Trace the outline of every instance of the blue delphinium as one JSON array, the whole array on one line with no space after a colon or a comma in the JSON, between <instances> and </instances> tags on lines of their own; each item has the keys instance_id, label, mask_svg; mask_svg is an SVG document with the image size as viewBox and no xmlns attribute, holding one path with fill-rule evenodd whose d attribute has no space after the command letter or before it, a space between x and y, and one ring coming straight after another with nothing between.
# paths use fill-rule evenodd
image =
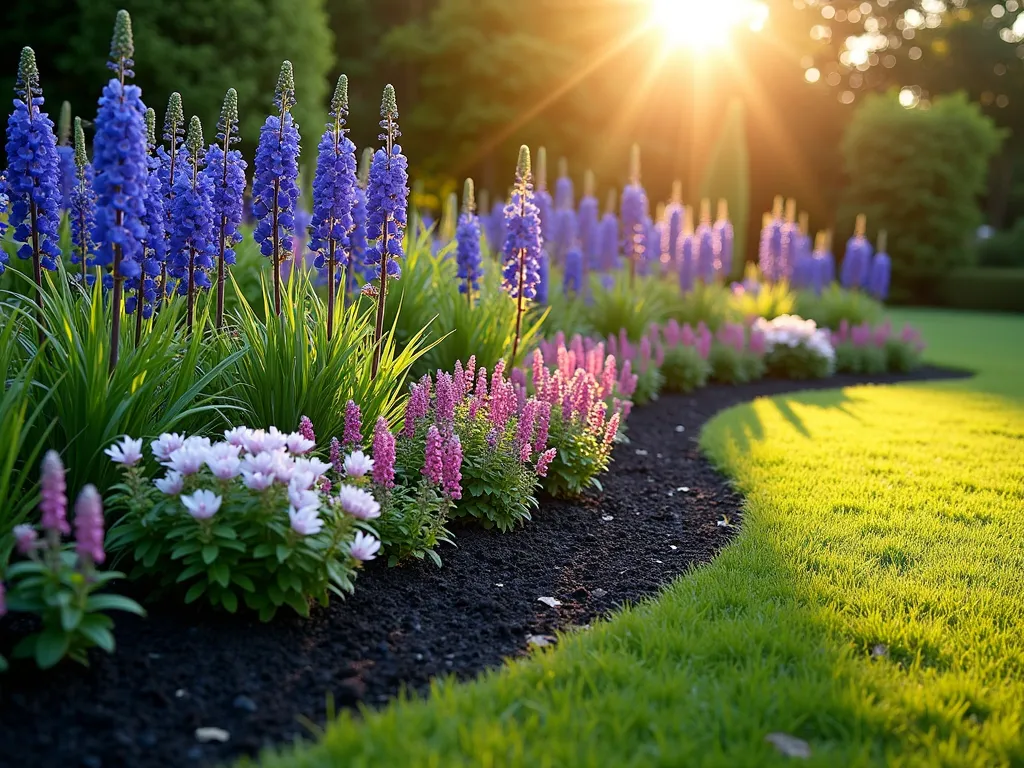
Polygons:
<instances>
[{"instance_id":1,"label":"blue delphinium","mask_svg":"<svg viewBox=\"0 0 1024 768\"><path fill-rule=\"evenodd\" d=\"M157 174L160 182L161 200L165 218L166 249L169 249L169 241L171 229L171 216L175 182L178 170L187 164L187 151L184 147L185 124L181 94L177 92L171 92L166 109L162 136L169 146L169 150L160 145L156 151L156 158L158 163ZM166 257L162 264L157 293L162 302L169 293L167 270L168 266Z\"/></svg>"},{"instance_id":2,"label":"blue delphinium","mask_svg":"<svg viewBox=\"0 0 1024 768\"><path fill-rule=\"evenodd\" d=\"M675 256L675 260L678 266L680 288L685 293L693 290L698 275L696 250L697 246L693 226L693 215L691 207L687 206L684 209L684 221L680 237L677 244L677 252Z\"/></svg>"},{"instance_id":3,"label":"blue delphinium","mask_svg":"<svg viewBox=\"0 0 1024 768\"><path fill-rule=\"evenodd\" d=\"M187 328L191 331L194 320L195 297L197 290L212 287L208 271L213 268L216 249L212 196L213 192L209 177L202 173L203 158L203 135L199 117L192 116L185 141L188 158L187 166L180 169L176 179L172 206L171 259L169 272L178 282L178 294L187 297Z\"/></svg>"},{"instance_id":4,"label":"blue delphinium","mask_svg":"<svg viewBox=\"0 0 1024 768\"><path fill-rule=\"evenodd\" d=\"M467 179L464 186L463 205L456 232L458 276L460 280L459 290L467 295L467 300L472 303L472 294L479 290L479 281L483 275L481 256L481 229L480 222L475 212L475 193L472 179Z\"/></svg>"},{"instance_id":5,"label":"blue delphinium","mask_svg":"<svg viewBox=\"0 0 1024 768\"><path fill-rule=\"evenodd\" d=\"M291 62L286 61L282 64L276 89L274 103L278 113L267 117L261 129L255 160L255 173L253 181L253 209L257 222L253 237L260 246L261 253L272 260L274 279L274 308L276 315L281 313L281 264L291 252L295 205L298 201L299 191L297 184L300 143L298 128L290 111L295 105L295 87Z\"/></svg>"},{"instance_id":6,"label":"blue delphinium","mask_svg":"<svg viewBox=\"0 0 1024 768\"><path fill-rule=\"evenodd\" d=\"M17 253L20 259L32 259L37 303L43 306L41 269L55 270L60 256L59 237L62 198L60 190L60 171L52 120L41 109L44 103L34 51L26 46L21 53L15 90L14 110L8 119L6 151L9 164L6 173L8 195L10 199L9 224L14 227L13 239L22 243Z\"/></svg>"},{"instance_id":7,"label":"blue delphinium","mask_svg":"<svg viewBox=\"0 0 1024 768\"><path fill-rule=\"evenodd\" d=\"M80 266L79 280L83 286L89 282L88 267L91 266L93 249L92 232L94 225L94 209L96 202L96 196L93 189L93 168L87 158L84 133L81 118L77 116L74 121L74 150L76 174L75 185L71 193L70 222L72 245L71 262Z\"/></svg>"},{"instance_id":8,"label":"blue delphinium","mask_svg":"<svg viewBox=\"0 0 1024 768\"><path fill-rule=\"evenodd\" d=\"M565 256L565 261L563 281L563 291L566 296L573 295L580 295L584 289L584 257L580 245L576 244L568 250Z\"/></svg>"},{"instance_id":9,"label":"blue delphinium","mask_svg":"<svg viewBox=\"0 0 1024 768\"><path fill-rule=\"evenodd\" d=\"M634 144L631 160L630 182L622 192L621 219L626 255L629 262L631 284L635 277L639 259L642 255L642 249L645 232L644 223L648 215L648 199L640 179L640 148Z\"/></svg>"},{"instance_id":10,"label":"blue delphinium","mask_svg":"<svg viewBox=\"0 0 1024 768\"><path fill-rule=\"evenodd\" d=\"M546 250L542 250L537 259L537 283L536 283L534 299L538 304L545 305L549 303L550 295L550 256Z\"/></svg>"},{"instance_id":11,"label":"blue delphinium","mask_svg":"<svg viewBox=\"0 0 1024 768\"><path fill-rule=\"evenodd\" d=\"M147 133L147 163L149 170L146 186L146 204L143 218L146 234L142 243L143 253L140 275L126 280L125 287L132 293L125 298L125 311L129 314L135 313L135 344L140 342L142 331L142 320L152 316L157 298L157 280L167 253L166 224L159 178L156 172L160 161L153 155L156 147L155 116L154 109L147 109L145 117ZM136 312L141 305L142 312Z\"/></svg>"},{"instance_id":12,"label":"blue delphinium","mask_svg":"<svg viewBox=\"0 0 1024 768\"><path fill-rule=\"evenodd\" d=\"M774 280L788 280L792 278L796 260L799 254L801 233L796 220L795 200L791 199L786 202L786 213L784 221L779 229L779 247Z\"/></svg>"},{"instance_id":13,"label":"blue delphinium","mask_svg":"<svg viewBox=\"0 0 1024 768\"><path fill-rule=\"evenodd\" d=\"M61 206L63 210L70 211L71 205L71 198L76 182L75 150L73 144L71 106L68 101L63 101L61 107L57 127L57 149L60 174Z\"/></svg>"},{"instance_id":14,"label":"blue delphinium","mask_svg":"<svg viewBox=\"0 0 1024 768\"><path fill-rule=\"evenodd\" d=\"M492 254L501 254L506 234L506 225L504 212L505 204L497 199L493 204L489 213L483 218L482 222L488 247Z\"/></svg>"},{"instance_id":15,"label":"blue delphinium","mask_svg":"<svg viewBox=\"0 0 1024 768\"><path fill-rule=\"evenodd\" d=\"M348 78L343 73L339 78L331 103L330 120L320 140L313 184L313 213L311 223L312 236L309 247L315 252L313 265L326 277L328 289L327 339L333 336L335 298L337 294L337 274L339 268L346 270L349 264L350 236L354 226L353 209L356 203L357 174L356 147L347 135L346 120L348 113Z\"/></svg>"},{"instance_id":16,"label":"blue delphinium","mask_svg":"<svg viewBox=\"0 0 1024 768\"><path fill-rule=\"evenodd\" d=\"M506 236L502 251L503 273L503 288L517 303L515 335L511 364L515 363L518 347L525 300L537 298L537 285L541 278L540 274L543 243L538 209L533 200L530 154L528 146L523 145L520 150L517 166L515 187L510 201L505 208Z\"/></svg>"},{"instance_id":17,"label":"blue delphinium","mask_svg":"<svg viewBox=\"0 0 1024 768\"><path fill-rule=\"evenodd\" d=\"M678 249L679 239L682 233L684 213L684 207L682 203L682 182L674 181L672 191L672 197L665 209L664 218L665 222L664 243L664 251L669 257L669 268L675 259Z\"/></svg>"},{"instance_id":18,"label":"blue delphinium","mask_svg":"<svg viewBox=\"0 0 1024 768\"><path fill-rule=\"evenodd\" d=\"M886 251L887 239L884 231L879 234L878 249L871 264L868 285L868 289L872 296L881 301L887 299L889 291L891 275L891 260Z\"/></svg>"},{"instance_id":19,"label":"blue delphinium","mask_svg":"<svg viewBox=\"0 0 1024 768\"><path fill-rule=\"evenodd\" d=\"M604 215L600 223L598 235L599 248L597 259L591 267L594 271L606 274L610 274L618 270L620 265L619 221L613 210L608 210Z\"/></svg>"},{"instance_id":20,"label":"blue delphinium","mask_svg":"<svg viewBox=\"0 0 1024 768\"><path fill-rule=\"evenodd\" d=\"M554 213L555 209L552 197L547 187L547 154L545 146L537 149L536 168L534 175L534 191L533 200L538 209L541 227L541 235L546 242L552 240L554 233ZM497 245L492 250L496 253L500 251L504 242L504 231ZM499 219L504 220L504 206L502 206Z\"/></svg>"},{"instance_id":21,"label":"blue delphinium","mask_svg":"<svg viewBox=\"0 0 1024 768\"><path fill-rule=\"evenodd\" d=\"M568 173L568 163L565 158L561 158L559 162L559 175L556 181L555 185L554 206L556 210L563 209L571 209L575 207L574 185L572 180Z\"/></svg>"},{"instance_id":22,"label":"blue delphinium","mask_svg":"<svg viewBox=\"0 0 1024 768\"><path fill-rule=\"evenodd\" d=\"M572 208L558 208L554 213L553 230L551 234L551 241L546 241L548 245L547 251L550 258L557 264L563 263L565 255L578 239L576 211Z\"/></svg>"},{"instance_id":23,"label":"blue delphinium","mask_svg":"<svg viewBox=\"0 0 1024 768\"><path fill-rule=\"evenodd\" d=\"M728 217L728 208L725 200L719 200L717 217L713 227L715 238L718 244L718 263L715 268L723 278L727 280L731 274L735 238L733 226Z\"/></svg>"},{"instance_id":24,"label":"blue delphinium","mask_svg":"<svg viewBox=\"0 0 1024 768\"><path fill-rule=\"evenodd\" d=\"M401 278L400 259L404 257L403 242L404 231L407 224L408 189L408 162L396 141L402 135L397 121L399 117L395 90L389 83L385 88L382 100L379 138L385 147L376 151L371 164L367 195L367 239L371 243L368 247L366 262L374 267L374 277L379 280L372 371L374 377L378 370L384 326L384 315L388 280Z\"/></svg>"},{"instance_id":25,"label":"blue delphinium","mask_svg":"<svg viewBox=\"0 0 1024 768\"><path fill-rule=\"evenodd\" d=\"M116 74L105 87L99 102L94 143L94 187L97 196L96 221L93 236L97 245L95 263L111 267L111 304L113 316L110 351L110 371L114 369L118 360L123 282L138 277L142 271L143 245L147 230L144 223L146 191L149 173L147 158L147 134L144 117L146 109L138 86L124 84L132 75L134 49L129 15L123 10L118 12L108 65Z\"/></svg>"},{"instance_id":26,"label":"blue delphinium","mask_svg":"<svg viewBox=\"0 0 1024 768\"><path fill-rule=\"evenodd\" d=\"M701 205L700 221L694 233L694 247L696 252L697 274L698 278L706 284L714 282L716 271L716 263L720 260L710 218L710 202L705 199Z\"/></svg>"},{"instance_id":27,"label":"blue delphinium","mask_svg":"<svg viewBox=\"0 0 1024 768\"><path fill-rule=\"evenodd\" d=\"M866 222L865 217L861 214L857 219L855 234L848 241L845 255L841 267L841 283L844 288L851 289L866 287L869 275L873 252L872 246L864 235Z\"/></svg>"},{"instance_id":28,"label":"blue delphinium","mask_svg":"<svg viewBox=\"0 0 1024 768\"><path fill-rule=\"evenodd\" d=\"M231 149L231 145L239 142L238 129L239 124L237 94L233 87L226 92L217 126L216 143L212 143L206 151L203 172L212 191L213 222L217 256L216 274L217 286L217 298L215 324L218 329L223 326L226 267L236 263L234 248L243 239L239 228L242 221L246 164L239 150Z\"/></svg>"},{"instance_id":29,"label":"blue delphinium","mask_svg":"<svg viewBox=\"0 0 1024 768\"><path fill-rule=\"evenodd\" d=\"M0 171L0 241L7 232L8 225L6 217L10 200L7 192L6 177L6 173ZM9 257L4 248L0 247L0 276L4 273L9 262Z\"/></svg>"},{"instance_id":30,"label":"blue delphinium","mask_svg":"<svg viewBox=\"0 0 1024 768\"><path fill-rule=\"evenodd\" d=\"M832 284L835 279L835 259L830 247L831 231L820 234L813 254L815 262L816 269L813 281L813 286L816 292L820 293L822 289Z\"/></svg>"},{"instance_id":31,"label":"blue delphinium","mask_svg":"<svg viewBox=\"0 0 1024 768\"><path fill-rule=\"evenodd\" d=\"M596 188L594 174L588 170L584 178L584 194L580 201L577 216L577 231L581 246L585 265L592 268L596 262L600 244L599 235L600 218L599 203L595 193Z\"/></svg>"}]
</instances>

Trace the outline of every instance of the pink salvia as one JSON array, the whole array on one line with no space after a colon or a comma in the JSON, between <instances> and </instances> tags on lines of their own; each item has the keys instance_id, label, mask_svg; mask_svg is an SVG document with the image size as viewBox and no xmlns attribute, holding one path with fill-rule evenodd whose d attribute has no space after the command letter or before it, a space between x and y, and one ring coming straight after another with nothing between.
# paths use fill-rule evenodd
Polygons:
<instances>
[{"instance_id":1,"label":"pink salvia","mask_svg":"<svg viewBox=\"0 0 1024 768\"><path fill-rule=\"evenodd\" d=\"M750 351L759 356L764 356L766 349L766 338L763 332L758 330L751 330L750 337Z\"/></svg>"},{"instance_id":2,"label":"pink salvia","mask_svg":"<svg viewBox=\"0 0 1024 768\"><path fill-rule=\"evenodd\" d=\"M689 323L683 325L680 334L680 341L685 346L695 346L697 342L697 339L692 328Z\"/></svg>"},{"instance_id":3,"label":"pink salvia","mask_svg":"<svg viewBox=\"0 0 1024 768\"><path fill-rule=\"evenodd\" d=\"M604 362L604 368L601 375L599 396L604 399L610 396L614 390L617 374L617 364L614 355L608 355Z\"/></svg>"},{"instance_id":4,"label":"pink salvia","mask_svg":"<svg viewBox=\"0 0 1024 768\"><path fill-rule=\"evenodd\" d=\"M461 443L458 435L452 434L444 446L443 487L446 494L453 500L458 500L462 498L462 491L461 482L462 478L461 469L463 458Z\"/></svg>"},{"instance_id":5,"label":"pink salvia","mask_svg":"<svg viewBox=\"0 0 1024 768\"><path fill-rule=\"evenodd\" d=\"M611 445L614 440L617 433L620 421L620 414L617 412L611 416L607 423L604 436L604 445L607 447ZM624 409L624 413L628 410L628 406L631 406L631 403L627 403Z\"/></svg>"},{"instance_id":6,"label":"pink salvia","mask_svg":"<svg viewBox=\"0 0 1024 768\"><path fill-rule=\"evenodd\" d=\"M102 500L95 486L90 484L85 486L80 493L75 506L75 528L76 552L81 560L99 564L104 561L105 555L103 547L104 533L104 522L102 504Z\"/></svg>"},{"instance_id":7,"label":"pink salvia","mask_svg":"<svg viewBox=\"0 0 1024 768\"><path fill-rule=\"evenodd\" d=\"M477 380L476 384L475 397L482 402L486 402L488 396L487 381L487 372L485 367L481 366L478 370L477 375Z\"/></svg>"},{"instance_id":8,"label":"pink salvia","mask_svg":"<svg viewBox=\"0 0 1024 768\"><path fill-rule=\"evenodd\" d=\"M377 420L373 435L373 442L372 449L374 464L372 472L372 476L375 483L385 488L394 488L395 466L395 440L385 419L382 417Z\"/></svg>"},{"instance_id":9,"label":"pink salvia","mask_svg":"<svg viewBox=\"0 0 1024 768\"><path fill-rule=\"evenodd\" d=\"M619 356L618 344L615 336L609 335L607 342L607 348L609 352L612 356Z\"/></svg>"},{"instance_id":10,"label":"pink salvia","mask_svg":"<svg viewBox=\"0 0 1024 768\"><path fill-rule=\"evenodd\" d=\"M707 360L709 356L711 348L711 340L710 336L701 336L696 342L696 348L702 359Z\"/></svg>"},{"instance_id":11,"label":"pink salvia","mask_svg":"<svg viewBox=\"0 0 1024 768\"><path fill-rule=\"evenodd\" d=\"M451 425L454 421L456 402L455 384L451 375L440 371L437 376L436 389L436 400L435 404L437 421L443 425Z\"/></svg>"},{"instance_id":12,"label":"pink salvia","mask_svg":"<svg viewBox=\"0 0 1024 768\"><path fill-rule=\"evenodd\" d=\"M669 320L664 329L664 336L666 343L671 347L679 346L681 335L681 329L678 322L674 318Z\"/></svg>"},{"instance_id":13,"label":"pink salvia","mask_svg":"<svg viewBox=\"0 0 1024 768\"><path fill-rule=\"evenodd\" d=\"M605 420L607 409L607 405L603 402L597 402L592 406L588 420L588 427L591 434L598 436L602 435L605 424Z\"/></svg>"},{"instance_id":14,"label":"pink salvia","mask_svg":"<svg viewBox=\"0 0 1024 768\"><path fill-rule=\"evenodd\" d=\"M538 402L537 407L537 421L536 432L534 440L534 450L539 453L544 451L546 447L549 434L551 411L551 404L546 402Z\"/></svg>"},{"instance_id":15,"label":"pink salvia","mask_svg":"<svg viewBox=\"0 0 1024 768\"><path fill-rule=\"evenodd\" d=\"M344 427L342 441L345 447L348 448L362 444L361 421L361 412L359 406L352 400L348 400L345 410Z\"/></svg>"},{"instance_id":16,"label":"pink salvia","mask_svg":"<svg viewBox=\"0 0 1024 768\"><path fill-rule=\"evenodd\" d=\"M848 338L850 327L848 320L844 318L840 321L839 330L839 335L840 341L845 342Z\"/></svg>"},{"instance_id":17,"label":"pink salvia","mask_svg":"<svg viewBox=\"0 0 1024 768\"><path fill-rule=\"evenodd\" d=\"M65 470L57 452L50 449L45 455L42 463L41 482L41 522L44 529L55 534L68 534L71 530L66 517L68 500L66 494Z\"/></svg>"},{"instance_id":18,"label":"pink salvia","mask_svg":"<svg viewBox=\"0 0 1024 768\"><path fill-rule=\"evenodd\" d=\"M414 386L406 410L403 433L404 436L410 438L414 436L416 427L416 422L426 417L429 411L429 392L427 388L422 381Z\"/></svg>"},{"instance_id":19,"label":"pink salvia","mask_svg":"<svg viewBox=\"0 0 1024 768\"><path fill-rule=\"evenodd\" d=\"M570 345L570 349L573 353L575 357L575 361L577 365L582 365L582 363L585 358L585 352L582 338L580 334L575 334Z\"/></svg>"},{"instance_id":20,"label":"pink salvia","mask_svg":"<svg viewBox=\"0 0 1024 768\"><path fill-rule=\"evenodd\" d=\"M496 397L504 385L505 379L504 375L505 365L504 360L499 360L494 367L491 378L491 389L490 389L492 397Z\"/></svg>"},{"instance_id":21,"label":"pink salvia","mask_svg":"<svg viewBox=\"0 0 1024 768\"><path fill-rule=\"evenodd\" d=\"M441 484L443 480L443 444L441 436L436 426L431 425L426 436L424 465L421 472L432 484Z\"/></svg>"},{"instance_id":22,"label":"pink salvia","mask_svg":"<svg viewBox=\"0 0 1024 768\"><path fill-rule=\"evenodd\" d=\"M457 361L455 367L452 379L453 381L453 390L455 397L457 403L461 403L465 395L465 389L464 372L461 361Z\"/></svg>"},{"instance_id":23,"label":"pink salvia","mask_svg":"<svg viewBox=\"0 0 1024 768\"><path fill-rule=\"evenodd\" d=\"M516 445L520 453L520 461L527 462L530 458L532 447L531 442L533 438L534 429L538 413L538 401L534 399L530 399L526 403L520 416L517 428Z\"/></svg>"},{"instance_id":24,"label":"pink salvia","mask_svg":"<svg viewBox=\"0 0 1024 768\"><path fill-rule=\"evenodd\" d=\"M556 455L557 451L554 447L545 451L539 456L536 467L536 472L539 477L546 477L548 470Z\"/></svg>"}]
</instances>

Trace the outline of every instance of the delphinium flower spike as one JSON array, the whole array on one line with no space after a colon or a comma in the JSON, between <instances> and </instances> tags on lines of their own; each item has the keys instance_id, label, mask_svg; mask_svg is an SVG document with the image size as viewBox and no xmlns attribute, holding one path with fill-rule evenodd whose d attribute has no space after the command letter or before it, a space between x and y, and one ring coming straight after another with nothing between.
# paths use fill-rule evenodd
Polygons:
<instances>
[{"instance_id":1,"label":"delphinium flower spike","mask_svg":"<svg viewBox=\"0 0 1024 768\"><path fill-rule=\"evenodd\" d=\"M377 306L371 374L375 377L379 366L384 332L384 317L388 279L400 279L401 271L398 261L404 256L402 239L407 222L408 182L407 160L396 141L401 135L397 120L399 115L394 87L389 84L385 88L382 101L379 139L384 143L384 147L376 151L371 165L367 199L367 239L376 243L368 249L367 263L375 266L375 276L379 281L377 289Z\"/></svg>"},{"instance_id":2,"label":"delphinium flower spike","mask_svg":"<svg viewBox=\"0 0 1024 768\"><path fill-rule=\"evenodd\" d=\"M126 11L118 11L108 67L118 74L108 81L99 102L94 143L94 186L97 196L95 239L97 244L96 263L111 267L111 295L112 323L109 367L112 372L118 360L123 286L125 278L132 279L139 276L143 254L142 241L147 234L144 223L146 187L148 178L145 114L140 87L125 84L125 80L133 75L131 68L133 53L130 19Z\"/></svg>"},{"instance_id":3,"label":"delphinium flower spike","mask_svg":"<svg viewBox=\"0 0 1024 768\"><path fill-rule=\"evenodd\" d=\"M870 243L865 236L866 228L866 217L863 213L856 218L855 232L848 242L846 251L841 268L841 282L844 288L855 289L867 286L873 252Z\"/></svg>"},{"instance_id":4,"label":"delphinium flower spike","mask_svg":"<svg viewBox=\"0 0 1024 768\"><path fill-rule=\"evenodd\" d=\"M93 250L92 231L94 224L94 210L96 198L93 188L93 167L88 161L81 117L74 117L74 139L75 183L71 196L70 221L73 254L71 258L72 262L79 265L81 286L86 285Z\"/></svg>"},{"instance_id":5,"label":"delphinium flower spike","mask_svg":"<svg viewBox=\"0 0 1024 768\"><path fill-rule=\"evenodd\" d=\"M781 264L782 228L784 223L782 218L783 206L783 200L782 196L775 196L772 212L764 215L759 245L759 267L765 280L769 282L775 282L781 279Z\"/></svg>"},{"instance_id":6,"label":"delphinium flower spike","mask_svg":"<svg viewBox=\"0 0 1024 768\"><path fill-rule=\"evenodd\" d=\"M290 111L295 105L295 87L291 61L283 61L273 100L278 113L268 116L261 129L255 161L255 173L253 183L253 210L258 222L254 232L255 241L260 244L262 254L272 260L274 280L274 311L279 315L281 311L281 264L292 250L292 235L295 224L295 208L299 195L297 184L300 147L298 128Z\"/></svg>"},{"instance_id":7,"label":"delphinium flower spike","mask_svg":"<svg viewBox=\"0 0 1024 768\"><path fill-rule=\"evenodd\" d=\"M72 130L72 112L70 102L64 101L61 106L57 126L57 147L61 196L61 206L63 210L70 211L72 194L75 186L76 176Z\"/></svg>"},{"instance_id":8,"label":"delphinium flower spike","mask_svg":"<svg viewBox=\"0 0 1024 768\"><path fill-rule=\"evenodd\" d=\"M146 205L143 221L146 232L142 246L143 251L142 268L139 275L125 284L134 291L134 295L126 297L126 313L135 313L135 346L141 341L143 319L152 316L157 296L157 281L167 257L166 220L158 170L160 162L154 154L156 147L156 114L154 109L147 109L145 117L147 134L147 158L148 174L146 184Z\"/></svg>"},{"instance_id":9,"label":"delphinium flower spike","mask_svg":"<svg viewBox=\"0 0 1024 768\"><path fill-rule=\"evenodd\" d=\"M503 249L503 287L517 303L514 343L510 364L515 364L520 338L522 317L525 309L524 300L535 298L540 275L539 261L542 257L543 241L538 210L533 200L530 153L529 148L524 145L520 150L516 175L516 182L511 199L504 212L507 232Z\"/></svg>"},{"instance_id":10,"label":"delphinium flower spike","mask_svg":"<svg viewBox=\"0 0 1024 768\"><path fill-rule=\"evenodd\" d=\"M684 211L682 201L682 182L677 180L673 182L671 201L665 207L664 218L666 224L664 234L665 239L664 248L670 260L675 260L678 250L679 240L682 234Z\"/></svg>"},{"instance_id":11,"label":"delphinium flower spike","mask_svg":"<svg viewBox=\"0 0 1024 768\"><path fill-rule=\"evenodd\" d=\"M370 270L366 263L368 247L367 236L367 191L370 168L373 157L373 150L367 146L360 157L357 184L354 193L354 203L352 211L353 227L349 236L349 259L344 273L343 288L345 295L358 293L360 280L368 282L371 277Z\"/></svg>"},{"instance_id":12,"label":"delphinium flower spike","mask_svg":"<svg viewBox=\"0 0 1024 768\"><path fill-rule=\"evenodd\" d=\"M623 236L626 246L626 254L629 261L630 277L630 285L634 283L639 260L643 257L643 242L645 234L645 223L648 213L648 199L645 191L641 184L640 148L637 144L632 147L630 170L630 182L623 191L621 209Z\"/></svg>"},{"instance_id":13,"label":"delphinium flower spike","mask_svg":"<svg viewBox=\"0 0 1024 768\"><path fill-rule=\"evenodd\" d=\"M161 194L166 224L165 229L168 247L171 229L172 204L177 173L184 161L182 154L188 155L183 145L185 130L184 112L180 93L172 92L169 98L165 114L163 139L169 143L169 151L162 146L157 148L157 156L160 165L158 172L161 185ZM161 273L157 292L161 303L167 298L168 291L167 274L168 265L166 257L161 267Z\"/></svg>"},{"instance_id":14,"label":"delphinium flower spike","mask_svg":"<svg viewBox=\"0 0 1024 768\"><path fill-rule=\"evenodd\" d=\"M55 270L60 256L59 231L61 214L60 171L53 125L47 114L40 109L44 103L35 54L32 48L24 47L21 52L15 88L14 110L8 119L6 150L9 165L6 172L6 184L11 206L9 222L14 229L13 239L22 243L16 254L21 258L32 261L37 305L43 306L42 269Z\"/></svg>"},{"instance_id":15,"label":"delphinium flower spike","mask_svg":"<svg viewBox=\"0 0 1024 768\"><path fill-rule=\"evenodd\" d=\"M718 199L717 214L713 228L715 237L718 244L718 262L715 270L722 275L723 279L728 280L732 270L732 262L734 246L734 230L728 214L728 202L724 199Z\"/></svg>"},{"instance_id":16,"label":"delphinium flower spike","mask_svg":"<svg viewBox=\"0 0 1024 768\"><path fill-rule=\"evenodd\" d=\"M878 301L884 301L888 296L891 273L891 260L887 252L887 232L883 230L879 232L877 251L871 264L868 282L868 290Z\"/></svg>"},{"instance_id":17,"label":"delphinium flower spike","mask_svg":"<svg viewBox=\"0 0 1024 768\"><path fill-rule=\"evenodd\" d=\"M479 281L483 274L481 263L481 227L476 211L473 179L466 179L463 196L463 210L460 216L456 233L457 247L456 256L460 281L459 290L467 295L467 301L472 305L473 293L479 289Z\"/></svg>"},{"instance_id":18,"label":"delphinium flower spike","mask_svg":"<svg viewBox=\"0 0 1024 768\"><path fill-rule=\"evenodd\" d=\"M190 332L193 328L196 292L198 288L208 289L212 286L207 271L213 267L213 256L215 247L213 231L213 210L211 189L208 177L202 173L203 161L203 136L201 123L198 117L192 116L184 144L189 158L177 176L172 204L172 220L173 224L171 244L172 260L170 274L178 280L178 293L187 297L187 327Z\"/></svg>"},{"instance_id":19,"label":"delphinium flower spike","mask_svg":"<svg viewBox=\"0 0 1024 768\"><path fill-rule=\"evenodd\" d=\"M534 176L534 202L538 209L542 237L546 240L551 240L554 230L554 204L547 185L547 152L544 146L537 148L536 157L536 166ZM503 235L494 249L496 251L501 248L504 240ZM503 210L499 219L503 217Z\"/></svg>"},{"instance_id":20,"label":"delphinium flower spike","mask_svg":"<svg viewBox=\"0 0 1024 768\"><path fill-rule=\"evenodd\" d=\"M697 274L700 280L707 284L714 282L716 269L715 265L718 260L717 245L714 236L710 215L710 200L703 198L701 202L699 223L693 235L697 270Z\"/></svg>"},{"instance_id":21,"label":"delphinium flower spike","mask_svg":"<svg viewBox=\"0 0 1024 768\"><path fill-rule=\"evenodd\" d=\"M243 159L240 151L230 147L240 141L238 130L239 122L237 93L233 87L226 92L217 126L216 142L211 144L206 151L203 173L207 178L212 197L213 223L217 256L216 271L217 287L215 325L218 330L223 326L226 266L235 264L234 247L243 240L239 227L242 221L246 163Z\"/></svg>"},{"instance_id":22,"label":"delphinium flower spike","mask_svg":"<svg viewBox=\"0 0 1024 768\"><path fill-rule=\"evenodd\" d=\"M693 217L693 211L691 206L684 206L683 226L677 248L676 260L678 265L680 286L683 293L687 293L693 289L697 274Z\"/></svg>"},{"instance_id":23,"label":"delphinium flower spike","mask_svg":"<svg viewBox=\"0 0 1024 768\"><path fill-rule=\"evenodd\" d=\"M568 251L575 243L578 237L576 212L574 206L574 190L572 181L568 174L568 167L567 160L563 158L559 162L559 176L556 181L555 210L553 216L552 230L545 239L548 247L548 256L558 264L562 264ZM542 226L542 236L544 231Z\"/></svg>"},{"instance_id":24,"label":"delphinium flower spike","mask_svg":"<svg viewBox=\"0 0 1024 768\"><path fill-rule=\"evenodd\" d=\"M594 173L588 170L584 177L583 195L579 204L577 216L577 231L582 249L584 273L594 268L599 250L599 238L598 234L600 217L599 202L596 196L596 183Z\"/></svg>"},{"instance_id":25,"label":"delphinium flower spike","mask_svg":"<svg viewBox=\"0 0 1024 768\"><path fill-rule=\"evenodd\" d=\"M314 266L326 273L328 290L327 338L331 340L333 333L338 268L347 269L350 259L350 234L354 226L352 213L356 202L357 166L354 143L347 137L346 121L348 114L348 78L343 73L339 78L331 103L330 121L320 140L313 184L313 209L310 247L315 253Z\"/></svg>"},{"instance_id":26,"label":"delphinium flower spike","mask_svg":"<svg viewBox=\"0 0 1024 768\"><path fill-rule=\"evenodd\" d=\"M796 201L791 198L786 201L784 221L780 229L781 237L776 268L776 280L791 280L799 253L800 245L800 232L796 214Z\"/></svg>"}]
</instances>

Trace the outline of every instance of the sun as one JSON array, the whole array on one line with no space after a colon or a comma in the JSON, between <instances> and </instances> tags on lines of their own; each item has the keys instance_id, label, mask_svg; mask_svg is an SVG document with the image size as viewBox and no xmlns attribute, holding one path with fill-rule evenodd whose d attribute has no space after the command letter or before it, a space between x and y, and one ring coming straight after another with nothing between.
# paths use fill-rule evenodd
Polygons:
<instances>
[{"instance_id":1,"label":"sun","mask_svg":"<svg viewBox=\"0 0 1024 768\"><path fill-rule=\"evenodd\" d=\"M724 48L729 44L733 32L737 27L746 26L755 31L762 29L768 17L768 8L766 4L757 0L719 0L712 2L705 0L651 0L650 25L662 30L667 44L672 47L682 47L700 51Z\"/></svg>"}]
</instances>

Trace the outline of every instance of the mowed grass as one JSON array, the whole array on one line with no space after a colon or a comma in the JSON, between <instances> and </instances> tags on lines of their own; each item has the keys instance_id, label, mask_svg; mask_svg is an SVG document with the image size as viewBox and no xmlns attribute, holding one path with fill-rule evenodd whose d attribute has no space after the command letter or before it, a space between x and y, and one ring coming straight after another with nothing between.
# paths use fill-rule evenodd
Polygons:
<instances>
[{"instance_id":1,"label":"mowed grass","mask_svg":"<svg viewBox=\"0 0 1024 768\"><path fill-rule=\"evenodd\" d=\"M343 714L315 745L264 757L264 766L667 766L856 765L983 766L1024 764L1024 318L920 312L897 316L921 326L931 345L930 360L979 370L975 380L817 392L757 401L719 414L704 431L702 446L744 492L748 505L741 535L712 565L697 569L653 600L563 639L557 649L493 672L470 684L440 683L426 701L400 701L362 719ZM812 754L806 761L783 756L764 737L779 731L808 742Z\"/></svg>"}]
</instances>

